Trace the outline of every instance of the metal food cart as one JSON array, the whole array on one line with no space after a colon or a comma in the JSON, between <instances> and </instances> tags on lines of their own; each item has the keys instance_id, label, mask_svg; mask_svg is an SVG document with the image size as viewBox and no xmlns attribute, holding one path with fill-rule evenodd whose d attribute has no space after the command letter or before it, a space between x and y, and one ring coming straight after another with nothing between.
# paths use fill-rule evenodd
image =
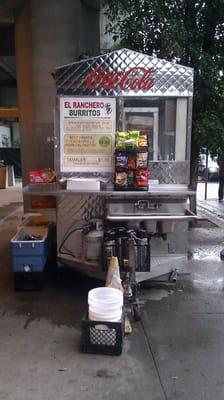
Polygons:
<instances>
[{"instance_id":1,"label":"metal food cart","mask_svg":"<svg viewBox=\"0 0 224 400\"><path fill-rule=\"evenodd\" d=\"M96 278L105 279L105 264L108 260L108 248L111 253L124 258L121 247L127 231L131 233L134 245L125 256L130 265L137 262L135 275L138 282L163 276L175 278L176 269L184 265L187 259L188 233L189 220L193 217L188 211L187 200L191 193L188 188L190 169L190 149L193 87L193 69L126 49L121 49L59 67L53 72L57 88L55 122L55 167L58 179L61 183L55 192L57 196L57 254L59 267L66 264L85 274ZM150 146L148 167L150 172L148 191L114 191L114 143L116 130L124 131L130 129L142 130L148 134ZM134 240L136 231L147 232L147 243L144 235ZM67 188L61 187L66 178ZM139 247L143 244L143 253Z\"/></svg>"}]
</instances>

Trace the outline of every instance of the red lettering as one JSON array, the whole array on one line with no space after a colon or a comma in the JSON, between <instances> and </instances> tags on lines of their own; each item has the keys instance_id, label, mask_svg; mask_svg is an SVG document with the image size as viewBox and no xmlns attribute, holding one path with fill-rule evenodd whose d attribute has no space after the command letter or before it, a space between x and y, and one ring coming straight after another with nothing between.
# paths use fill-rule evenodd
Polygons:
<instances>
[{"instance_id":1,"label":"red lettering","mask_svg":"<svg viewBox=\"0 0 224 400\"><path fill-rule=\"evenodd\" d=\"M70 102L65 102L64 104L64 108L71 108Z\"/></svg>"},{"instance_id":2,"label":"red lettering","mask_svg":"<svg viewBox=\"0 0 224 400\"><path fill-rule=\"evenodd\" d=\"M145 70L146 69L139 67L133 67L126 72L121 80L120 85L121 90L124 90L129 88L132 90L134 90L138 88L139 78L139 73L143 72L144 74Z\"/></svg>"},{"instance_id":3,"label":"red lettering","mask_svg":"<svg viewBox=\"0 0 224 400\"><path fill-rule=\"evenodd\" d=\"M155 70L154 68L149 68L151 69L146 70L141 79L139 83L139 89L148 90L154 85L154 80L152 76L152 73L156 71Z\"/></svg>"},{"instance_id":4,"label":"red lettering","mask_svg":"<svg viewBox=\"0 0 224 400\"><path fill-rule=\"evenodd\" d=\"M101 66L90 72L86 79L86 84L87 88L91 91L99 89L103 89L107 90L114 89L114 90L119 89L122 91L130 89L134 91L139 90L148 91L154 84L154 80L153 73L155 72L155 68L133 67L126 71L118 71L106 72Z\"/></svg>"},{"instance_id":5,"label":"red lettering","mask_svg":"<svg viewBox=\"0 0 224 400\"><path fill-rule=\"evenodd\" d=\"M102 81L104 73L105 73L102 67L98 67L89 74L86 80L86 85L87 87L90 91L99 86Z\"/></svg>"}]
</instances>

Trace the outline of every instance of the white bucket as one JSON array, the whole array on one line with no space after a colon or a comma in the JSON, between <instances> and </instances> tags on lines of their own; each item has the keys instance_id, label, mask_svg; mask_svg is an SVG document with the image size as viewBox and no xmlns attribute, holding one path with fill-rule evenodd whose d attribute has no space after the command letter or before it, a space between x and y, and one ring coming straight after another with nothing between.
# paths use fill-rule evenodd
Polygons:
<instances>
[{"instance_id":1,"label":"white bucket","mask_svg":"<svg viewBox=\"0 0 224 400\"><path fill-rule=\"evenodd\" d=\"M123 299L123 295L120 290L108 287L102 287L91 290L88 294L89 316L89 320L102 321L115 322L121 320L122 313Z\"/></svg>"},{"instance_id":2,"label":"white bucket","mask_svg":"<svg viewBox=\"0 0 224 400\"><path fill-rule=\"evenodd\" d=\"M94 313L89 310L89 320L98 321L113 322L117 322L121 320L122 314L122 309L119 313L108 316L108 314L105 315L103 314Z\"/></svg>"},{"instance_id":3,"label":"white bucket","mask_svg":"<svg viewBox=\"0 0 224 400\"><path fill-rule=\"evenodd\" d=\"M119 313L117 312L122 310L122 306L116 306L116 307L114 306L113 308L111 307L102 308L102 305L101 307L97 306L98 307L90 305L89 306L89 310L94 313L99 314L105 314L106 311L107 315L109 312L111 316L112 315Z\"/></svg>"}]
</instances>

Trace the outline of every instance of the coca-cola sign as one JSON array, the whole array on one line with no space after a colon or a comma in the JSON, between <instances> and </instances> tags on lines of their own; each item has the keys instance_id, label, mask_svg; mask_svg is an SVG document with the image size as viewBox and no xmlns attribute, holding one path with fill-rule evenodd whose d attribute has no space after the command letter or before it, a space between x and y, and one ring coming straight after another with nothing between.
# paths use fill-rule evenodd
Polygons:
<instances>
[{"instance_id":1,"label":"coca-cola sign","mask_svg":"<svg viewBox=\"0 0 224 400\"><path fill-rule=\"evenodd\" d=\"M103 90L101 89L109 90L113 89L116 90L120 89L120 91L131 90L136 91L137 90L147 91L152 88L154 84L154 80L153 73L155 72L155 68L151 67L152 68L138 67L133 67L125 71L115 71L109 72L105 71L102 67L98 67L91 71L87 77L85 83L90 92L92 92L95 90Z\"/></svg>"}]
</instances>

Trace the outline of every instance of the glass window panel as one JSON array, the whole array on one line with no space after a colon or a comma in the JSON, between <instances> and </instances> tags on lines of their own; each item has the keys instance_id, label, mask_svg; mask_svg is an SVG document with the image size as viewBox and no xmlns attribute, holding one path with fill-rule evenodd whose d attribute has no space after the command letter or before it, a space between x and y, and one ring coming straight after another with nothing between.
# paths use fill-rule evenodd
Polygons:
<instances>
[{"instance_id":1,"label":"glass window panel","mask_svg":"<svg viewBox=\"0 0 224 400\"><path fill-rule=\"evenodd\" d=\"M139 130L141 134L147 134L148 138L149 150L149 159L153 159L153 130L154 120L153 113L141 112L135 112L129 111L131 112L125 112L125 130Z\"/></svg>"},{"instance_id":2,"label":"glass window panel","mask_svg":"<svg viewBox=\"0 0 224 400\"><path fill-rule=\"evenodd\" d=\"M124 112L126 109L125 115L123 129L139 130L148 134L150 147L151 148L150 157L151 160L166 160L166 161L178 159L180 158L180 154L175 154L175 148L177 148L178 153L185 154L185 149L180 148L180 146L186 147L186 137L183 136L183 140L179 141L177 147L176 131L178 128L178 134L180 130L176 125L177 117L177 98L157 98L152 99L148 98L128 98L124 99ZM181 132L186 136L186 126L187 120L181 120ZM155 133L154 130L157 130L157 124L155 123L155 116L158 115L158 132ZM129 111L133 108L133 112ZM144 111L148 108L148 111Z\"/></svg>"},{"instance_id":3,"label":"glass window panel","mask_svg":"<svg viewBox=\"0 0 224 400\"><path fill-rule=\"evenodd\" d=\"M159 141L159 147L160 151L159 158L162 160L175 160L175 147L176 125L176 99L166 99L160 101L159 124L160 124Z\"/></svg>"}]
</instances>

